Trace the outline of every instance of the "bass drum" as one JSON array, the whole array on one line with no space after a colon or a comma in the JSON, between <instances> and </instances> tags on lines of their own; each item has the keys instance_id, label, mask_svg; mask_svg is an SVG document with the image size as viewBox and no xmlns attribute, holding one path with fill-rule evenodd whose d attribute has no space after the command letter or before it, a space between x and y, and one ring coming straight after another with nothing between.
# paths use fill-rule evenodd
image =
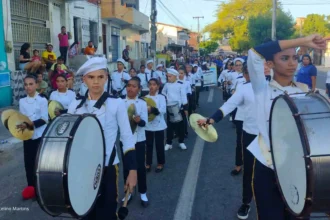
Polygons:
<instances>
[{"instance_id":1,"label":"bass drum","mask_svg":"<svg viewBox=\"0 0 330 220\"><path fill-rule=\"evenodd\" d=\"M95 116L86 114L84 115L73 115L65 114L55 118L47 127L42 137L36 161L36 188L37 200L41 208L48 214L52 216L57 216L63 214L69 214L76 218L79 218L87 215L94 205L99 193L100 183L101 183L105 160L105 142L102 128L99 121Z\"/></svg>"},{"instance_id":2,"label":"bass drum","mask_svg":"<svg viewBox=\"0 0 330 220\"><path fill-rule=\"evenodd\" d=\"M329 169L330 165L330 149L329 145L330 125L330 104L323 96L313 93L304 94L282 95L276 98L273 102L271 109L270 122L271 152L277 181L280 191L288 209L294 216L301 217L308 216L312 212L330 212L330 173Z\"/></svg>"}]
</instances>

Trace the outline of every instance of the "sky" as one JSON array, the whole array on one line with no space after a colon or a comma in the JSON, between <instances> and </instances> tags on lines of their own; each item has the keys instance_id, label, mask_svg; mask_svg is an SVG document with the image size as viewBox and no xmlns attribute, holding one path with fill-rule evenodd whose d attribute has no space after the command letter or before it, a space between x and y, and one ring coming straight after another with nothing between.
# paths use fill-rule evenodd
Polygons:
<instances>
[{"instance_id":1,"label":"sky","mask_svg":"<svg viewBox=\"0 0 330 220\"><path fill-rule=\"evenodd\" d=\"M157 0L157 9L158 13L157 18L157 22L166 23L181 26L185 25L183 26L197 32L197 19L193 19L194 16L204 16L204 19L200 19L200 23L201 29L207 25L215 21L216 19L215 15L218 3L214 1L194 0ZM287 5L283 5L284 10L290 12L294 18L299 17L304 17L308 14L314 13L330 15L330 0L315 0L311 1L307 0L280 0L284 4L289 4ZM151 0L140 0L140 11L148 15L149 17L151 9ZM161 2L168 8L179 21L172 17L168 11L162 6Z\"/></svg>"}]
</instances>

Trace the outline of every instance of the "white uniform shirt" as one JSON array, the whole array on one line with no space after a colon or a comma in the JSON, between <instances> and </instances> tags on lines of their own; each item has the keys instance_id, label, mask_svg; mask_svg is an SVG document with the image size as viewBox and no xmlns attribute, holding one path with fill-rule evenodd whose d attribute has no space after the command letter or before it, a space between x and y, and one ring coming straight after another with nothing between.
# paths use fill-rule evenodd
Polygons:
<instances>
[{"instance_id":1,"label":"white uniform shirt","mask_svg":"<svg viewBox=\"0 0 330 220\"><path fill-rule=\"evenodd\" d=\"M195 85L196 81L196 75L191 73L188 73L188 77L187 75L186 80L190 82L191 85Z\"/></svg>"},{"instance_id":2,"label":"white uniform shirt","mask_svg":"<svg viewBox=\"0 0 330 220\"><path fill-rule=\"evenodd\" d=\"M167 99L167 101L168 103L179 102L179 108L181 105L185 105L188 103L186 94L186 90L182 82L177 81L173 83L166 83L162 91L162 93Z\"/></svg>"},{"instance_id":3,"label":"white uniform shirt","mask_svg":"<svg viewBox=\"0 0 330 220\"><path fill-rule=\"evenodd\" d=\"M156 108L159 110L160 114L155 117L155 119L150 122L147 123L146 128L147 131L158 131L165 130L167 127L164 116L166 113L166 101L165 96L161 94L158 94L154 96L149 95L145 96L154 100L156 104Z\"/></svg>"},{"instance_id":4,"label":"white uniform shirt","mask_svg":"<svg viewBox=\"0 0 330 220\"><path fill-rule=\"evenodd\" d=\"M162 71L156 70L155 72L160 79L161 83L164 84L167 82L166 73Z\"/></svg>"},{"instance_id":5,"label":"white uniform shirt","mask_svg":"<svg viewBox=\"0 0 330 220\"><path fill-rule=\"evenodd\" d=\"M46 98L42 97L37 93L36 93L34 97L30 97L28 96L23 98L19 100L19 112L26 116L32 121L34 121L40 119L44 120L47 124L48 120L48 102ZM46 124L34 129L34 133L31 139L34 140L41 137L47 125Z\"/></svg>"},{"instance_id":6,"label":"white uniform shirt","mask_svg":"<svg viewBox=\"0 0 330 220\"><path fill-rule=\"evenodd\" d=\"M190 82L184 79L183 80L179 80L177 81L184 83L181 85L183 85L185 89L186 95L191 94L192 94L191 86Z\"/></svg>"},{"instance_id":7,"label":"white uniform shirt","mask_svg":"<svg viewBox=\"0 0 330 220\"><path fill-rule=\"evenodd\" d=\"M264 152L270 152L269 123L269 118L273 99L285 92L289 94L298 93L303 92L300 88L293 84L289 86L283 87L273 80L268 83L265 78L264 71L264 58L252 50L249 50L248 68L252 86L254 92L255 98L255 106L257 118L257 122L259 133L257 138L250 144L248 148L255 157L263 164L272 168L273 169L272 161L266 159ZM259 143L264 143L262 145Z\"/></svg>"},{"instance_id":8,"label":"white uniform shirt","mask_svg":"<svg viewBox=\"0 0 330 220\"><path fill-rule=\"evenodd\" d=\"M64 109L68 109L71 102L75 99L76 95L72 90L66 89L68 90L64 93L62 93L57 90L52 92L49 99L50 100L59 101L57 102L61 103L64 108Z\"/></svg>"},{"instance_id":9,"label":"white uniform shirt","mask_svg":"<svg viewBox=\"0 0 330 220\"><path fill-rule=\"evenodd\" d=\"M147 82L148 81L152 78L157 79L158 81L159 77L156 71L151 70L153 69L149 70L147 67L145 70L146 75L147 73L147 80L148 78Z\"/></svg>"},{"instance_id":10,"label":"white uniform shirt","mask_svg":"<svg viewBox=\"0 0 330 220\"><path fill-rule=\"evenodd\" d=\"M147 103L143 100L138 98L134 99L128 99L127 96L124 100L126 108L126 113L129 106L134 103L136 108L136 115L139 115L142 121L143 119L147 125L148 121L148 114ZM141 142L146 140L145 129L145 127L143 127L137 126L137 128L133 135L134 135L135 144L137 142ZM121 139L120 139L121 141L123 140Z\"/></svg>"},{"instance_id":11,"label":"white uniform shirt","mask_svg":"<svg viewBox=\"0 0 330 220\"><path fill-rule=\"evenodd\" d=\"M235 84L234 84L237 78L238 76L239 78L239 73L238 73L235 71L229 71L227 74L228 77L227 78L228 81L232 83L229 85L228 86L228 87L230 90L233 89Z\"/></svg>"},{"instance_id":12,"label":"white uniform shirt","mask_svg":"<svg viewBox=\"0 0 330 220\"><path fill-rule=\"evenodd\" d=\"M148 85L147 74L145 73L139 73L136 75L140 78L141 82L142 90L150 90L148 89Z\"/></svg>"},{"instance_id":13,"label":"white uniform shirt","mask_svg":"<svg viewBox=\"0 0 330 220\"><path fill-rule=\"evenodd\" d=\"M234 80L234 84L232 88L233 90L231 91L237 90L246 82L245 78L244 78L242 73L239 73L237 78ZM237 107L237 111L235 116L235 120L238 121L244 121L244 115L245 113L243 109L242 105L240 105Z\"/></svg>"},{"instance_id":14,"label":"white uniform shirt","mask_svg":"<svg viewBox=\"0 0 330 220\"><path fill-rule=\"evenodd\" d=\"M69 107L68 113L75 114L81 114L88 113L95 114L100 122L103 129L105 139L106 151L106 158L105 162L106 166L108 166L111 154L116 142L118 131L118 127L120 131L120 137L123 141L123 149L124 153L132 149L135 149L135 144L133 134L132 134L124 101L118 98L108 98L105 102L100 109L93 107L97 101L95 100L86 100L85 104L81 108L77 109L75 108L80 104L81 100L74 100ZM113 165L120 163L116 150L116 156Z\"/></svg>"},{"instance_id":15,"label":"white uniform shirt","mask_svg":"<svg viewBox=\"0 0 330 220\"><path fill-rule=\"evenodd\" d=\"M200 72L198 69L196 73L194 73L195 82L195 86L201 86L202 76L203 73L202 72L200 68Z\"/></svg>"},{"instance_id":16,"label":"white uniform shirt","mask_svg":"<svg viewBox=\"0 0 330 220\"><path fill-rule=\"evenodd\" d=\"M122 70L122 72L118 72L116 69L111 75L113 89L117 91L118 92L122 90L122 95L124 95L126 94L126 90L122 88L124 88L125 84L122 80L130 80L131 78L129 74L126 71Z\"/></svg>"},{"instance_id":17,"label":"white uniform shirt","mask_svg":"<svg viewBox=\"0 0 330 220\"><path fill-rule=\"evenodd\" d=\"M330 71L328 71L327 74L326 83L330 83Z\"/></svg>"}]
</instances>

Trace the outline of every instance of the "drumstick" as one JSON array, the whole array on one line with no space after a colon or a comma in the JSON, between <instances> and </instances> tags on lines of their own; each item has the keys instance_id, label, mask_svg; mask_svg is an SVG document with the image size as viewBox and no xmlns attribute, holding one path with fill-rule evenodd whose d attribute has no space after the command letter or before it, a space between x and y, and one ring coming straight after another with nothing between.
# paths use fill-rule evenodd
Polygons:
<instances>
[{"instance_id":1,"label":"drumstick","mask_svg":"<svg viewBox=\"0 0 330 220\"><path fill-rule=\"evenodd\" d=\"M125 200L123 206L119 208L121 209L118 210L118 215L119 219L123 220L124 219L126 218L129 212L129 211L126 206L127 206L128 201L128 197L130 193L130 191L131 190L127 189L125 197Z\"/></svg>"}]
</instances>

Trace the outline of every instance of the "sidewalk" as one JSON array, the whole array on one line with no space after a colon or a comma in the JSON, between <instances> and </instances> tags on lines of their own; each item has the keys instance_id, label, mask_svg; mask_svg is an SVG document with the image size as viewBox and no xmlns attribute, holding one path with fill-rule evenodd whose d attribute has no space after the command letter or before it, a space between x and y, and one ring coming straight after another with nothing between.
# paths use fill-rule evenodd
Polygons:
<instances>
[{"instance_id":1,"label":"sidewalk","mask_svg":"<svg viewBox=\"0 0 330 220\"><path fill-rule=\"evenodd\" d=\"M330 67L320 66L316 66L316 67L318 70L319 71L326 73L329 71L330 71Z\"/></svg>"}]
</instances>

